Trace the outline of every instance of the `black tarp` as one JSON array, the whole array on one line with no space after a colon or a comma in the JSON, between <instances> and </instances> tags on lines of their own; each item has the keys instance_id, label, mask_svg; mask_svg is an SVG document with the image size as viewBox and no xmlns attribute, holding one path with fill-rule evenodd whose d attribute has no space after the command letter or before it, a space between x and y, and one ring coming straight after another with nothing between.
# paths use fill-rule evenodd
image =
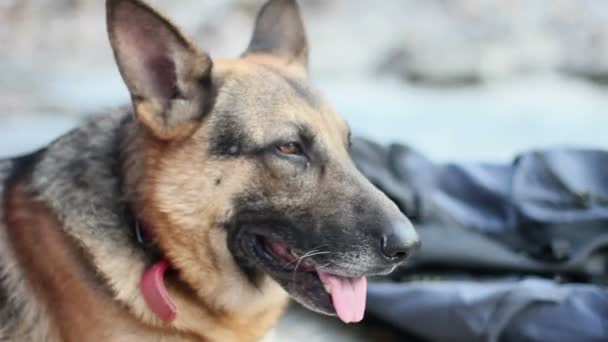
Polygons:
<instances>
[{"instance_id":1,"label":"black tarp","mask_svg":"<svg viewBox=\"0 0 608 342\"><path fill-rule=\"evenodd\" d=\"M369 313L409 332L431 341L608 341L608 234L608 152L595 150L559 149L531 152L520 155L509 164L475 163L457 163L437 164L407 146L399 145L382 146L366 140L355 140L352 153L355 161L370 180L390 196L413 221L421 237L423 247L410 262L391 277L371 284L369 291Z\"/></svg>"}]
</instances>

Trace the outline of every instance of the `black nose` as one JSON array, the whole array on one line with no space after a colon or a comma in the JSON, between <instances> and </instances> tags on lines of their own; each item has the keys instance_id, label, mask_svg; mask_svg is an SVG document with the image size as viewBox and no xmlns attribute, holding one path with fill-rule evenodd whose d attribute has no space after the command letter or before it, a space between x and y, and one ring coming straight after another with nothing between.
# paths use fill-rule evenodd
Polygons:
<instances>
[{"instance_id":1,"label":"black nose","mask_svg":"<svg viewBox=\"0 0 608 342\"><path fill-rule=\"evenodd\" d=\"M415 250L419 248L421 244L418 235L413 226L408 220L404 222L394 223L384 229L381 242L381 247L383 255L392 262L399 262L404 260Z\"/></svg>"}]
</instances>

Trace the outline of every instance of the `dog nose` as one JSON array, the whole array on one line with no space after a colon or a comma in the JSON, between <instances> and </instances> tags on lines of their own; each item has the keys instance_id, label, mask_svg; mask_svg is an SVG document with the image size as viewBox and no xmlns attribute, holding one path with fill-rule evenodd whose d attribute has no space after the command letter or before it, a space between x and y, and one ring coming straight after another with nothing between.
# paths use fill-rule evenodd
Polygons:
<instances>
[{"instance_id":1,"label":"dog nose","mask_svg":"<svg viewBox=\"0 0 608 342\"><path fill-rule=\"evenodd\" d=\"M386 228L382 236L381 247L383 255L392 262L400 262L404 260L414 251L420 248L421 243L417 234L412 224L408 221L403 221L391 224L390 226Z\"/></svg>"}]
</instances>

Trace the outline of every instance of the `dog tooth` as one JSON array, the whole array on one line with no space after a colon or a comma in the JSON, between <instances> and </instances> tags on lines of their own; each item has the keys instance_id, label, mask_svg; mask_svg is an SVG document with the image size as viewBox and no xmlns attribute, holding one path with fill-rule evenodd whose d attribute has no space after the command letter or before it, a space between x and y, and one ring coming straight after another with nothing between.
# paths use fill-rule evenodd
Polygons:
<instances>
[{"instance_id":1,"label":"dog tooth","mask_svg":"<svg viewBox=\"0 0 608 342\"><path fill-rule=\"evenodd\" d=\"M323 285L325 289L325 291L329 294L331 294L331 287L327 284L323 283Z\"/></svg>"}]
</instances>

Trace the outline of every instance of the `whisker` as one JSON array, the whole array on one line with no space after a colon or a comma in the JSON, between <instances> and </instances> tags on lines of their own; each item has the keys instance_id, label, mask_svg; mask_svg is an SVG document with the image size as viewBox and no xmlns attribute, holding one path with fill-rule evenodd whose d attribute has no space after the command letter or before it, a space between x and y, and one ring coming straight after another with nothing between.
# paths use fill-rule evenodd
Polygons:
<instances>
[{"instance_id":1,"label":"whisker","mask_svg":"<svg viewBox=\"0 0 608 342\"><path fill-rule=\"evenodd\" d=\"M324 268L332 264L333 263L329 262L328 263L318 266L320 268Z\"/></svg>"},{"instance_id":2,"label":"whisker","mask_svg":"<svg viewBox=\"0 0 608 342\"><path fill-rule=\"evenodd\" d=\"M315 249L312 250L306 253L302 256L296 259L294 259L290 261L283 265L283 268L285 268L294 263L295 262L299 262L300 259L304 257L310 253L315 253L318 251Z\"/></svg>"},{"instance_id":3,"label":"whisker","mask_svg":"<svg viewBox=\"0 0 608 342\"><path fill-rule=\"evenodd\" d=\"M305 258L306 258L318 255L327 254L331 253L332 252L324 251L313 251L315 250L308 252L302 256L296 259L290 261L283 266L284 269L295 262L299 263L298 264Z\"/></svg>"},{"instance_id":4,"label":"whisker","mask_svg":"<svg viewBox=\"0 0 608 342\"><path fill-rule=\"evenodd\" d=\"M293 272L292 282L295 283L295 279L296 277L297 271L302 261L306 258L307 258L318 255L327 254L331 254L331 252L327 251L314 251L314 250L305 254L299 258Z\"/></svg>"}]
</instances>

